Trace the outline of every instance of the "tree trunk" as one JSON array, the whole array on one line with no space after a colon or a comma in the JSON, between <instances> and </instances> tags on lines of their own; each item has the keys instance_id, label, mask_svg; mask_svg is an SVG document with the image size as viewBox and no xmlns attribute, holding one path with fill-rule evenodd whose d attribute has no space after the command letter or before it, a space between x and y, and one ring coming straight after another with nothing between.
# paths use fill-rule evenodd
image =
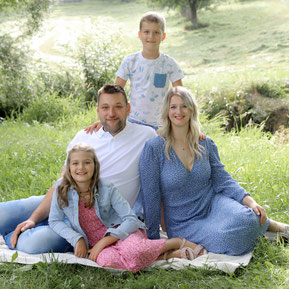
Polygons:
<instances>
[{"instance_id":1,"label":"tree trunk","mask_svg":"<svg viewBox=\"0 0 289 289\"><path fill-rule=\"evenodd\" d=\"M190 19L193 24L193 25L197 27L198 26L197 11L197 4L198 0L188 0L188 2L190 7L191 13L191 17Z\"/></svg>"}]
</instances>

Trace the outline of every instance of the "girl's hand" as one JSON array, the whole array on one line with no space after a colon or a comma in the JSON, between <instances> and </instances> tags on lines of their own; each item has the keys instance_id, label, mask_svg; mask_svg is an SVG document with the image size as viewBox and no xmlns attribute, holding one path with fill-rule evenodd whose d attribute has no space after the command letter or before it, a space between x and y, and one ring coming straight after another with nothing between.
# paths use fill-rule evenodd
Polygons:
<instances>
[{"instance_id":1,"label":"girl's hand","mask_svg":"<svg viewBox=\"0 0 289 289\"><path fill-rule=\"evenodd\" d=\"M87 248L84 238L80 238L76 244L75 249L75 254L73 254L77 257L81 258L85 258L87 254Z\"/></svg>"},{"instance_id":2,"label":"girl's hand","mask_svg":"<svg viewBox=\"0 0 289 289\"><path fill-rule=\"evenodd\" d=\"M88 251L89 254L88 259L92 260L92 261L96 262L98 256L101 251L102 251L103 247L103 246L99 244L99 241L94 247L89 250Z\"/></svg>"},{"instance_id":3,"label":"girl's hand","mask_svg":"<svg viewBox=\"0 0 289 289\"><path fill-rule=\"evenodd\" d=\"M93 124L85 128L84 131L86 131L87 135L88 133L92 134L94 130L96 133L102 126L101 122L99 121L98 121Z\"/></svg>"},{"instance_id":4,"label":"girl's hand","mask_svg":"<svg viewBox=\"0 0 289 289\"><path fill-rule=\"evenodd\" d=\"M95 244L93 248L88 251L90 254L88 258L89 259L95 262L96 262L98 256L101 251L108 246L114 243L119 239L113 236L109 235L109 236L104 237Z\"/></svg>"},{"instance_id":5,"label":"girl's hand","mask_svg":"<svg viewBox=\"0 0 289 289\"><path fill-rule=\"evenodd\" d=\"M257 216L260 216L260 223L262 227L265 223L267 219L267 217L266 212L264 208L254 201L254 199L249 196L245 196L243 200L243 204L251 208L255 212Z\"/></svg>"}]
</instances>

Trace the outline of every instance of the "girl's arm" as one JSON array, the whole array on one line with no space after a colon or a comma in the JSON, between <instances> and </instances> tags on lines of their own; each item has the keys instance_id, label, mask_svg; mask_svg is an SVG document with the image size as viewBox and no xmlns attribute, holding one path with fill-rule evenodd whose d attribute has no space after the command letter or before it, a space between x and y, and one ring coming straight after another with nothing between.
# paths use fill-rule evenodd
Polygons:
<instances>
[{"instance_id":1,"label":"girl's arm","mask_svg":"<svg viewBox=\"0 0 289 289\"><path fill-rule=\"evenodd\" d=\"M97 258L99 254L103 249L119 240L119 239L111 235L104 237L94 245L94 247L87 252L90 254L88 258L89 259L96 262Z\"/></svg>"},{"instance_id":2,"label":"girl's arm","mask_svg":"<svg viewBox=\"0 0 289 289\"><path fill-rule=\"evenodd\" d=\"M76 245L79 239L83 237L80 233L77 232L69 226L64 222L65 216L64 212L63 211L59 206L57 200L58 186L56 186L53 196L50 210L49 219L48 218L49 225L53 230L55 232L63 238L65 239L75 248Z\"/></svg>"},{"instance_id":3,"label":"girl's arm","mask_svg":"<svg viewBox=\"0 0 289 289\"><path fill-rule=\"evenodd\" d=\"M122 223L116 228L109 228L106 233L109 233L115 237L122 240L127 239L128 235L134 232L139 228L141 223L131 208L127 200L121 195L116 187L112 186L111 191L111 205L121 219Z\"/></svg>"}]
</instances>

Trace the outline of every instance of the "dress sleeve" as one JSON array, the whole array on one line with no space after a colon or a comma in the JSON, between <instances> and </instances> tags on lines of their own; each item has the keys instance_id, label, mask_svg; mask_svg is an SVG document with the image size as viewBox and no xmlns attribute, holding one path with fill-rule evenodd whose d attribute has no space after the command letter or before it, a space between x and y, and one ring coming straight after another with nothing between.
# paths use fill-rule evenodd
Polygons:
<instances>
[{"instance_id":1,"label":"dress sleeve","mask_svg":"<svg viewBox=\"0 0 289 289\"><path fill-rule=\"evenodd\" d=\"M58 185L55 189L52 200L49 217L48 222L53 231L65 239L74 247L78 241L82 236L82 235L74 230L69 226L65 223L64 218L65 220L65 215L63 211L59 206L57 200Z\"/></svg>"},{"instance_id":2,"label":"dress sleeve","mask_svg":"<svg viewBox=\"0 0 289 289\"><path fill-rule=\"evenodd\" d=\"M234 199L240 203L242 203L243 198L247 195L251 195L248 193L246 193L245 189L241 187L235 179L233 179L231 175L226 171L222 162L221 162L216 144L208 137L207 142L208 146L209 160L211 168L211 172L212 182L214 189L216 193L221 193L225 195L230 198Z\"/></svg>"},{"instance_id":3,"label":"dress sleeve","mask_svg":"<svg viewBox=\"0 0 289 289\"><path fill-rule=\"evenodd\" d=\"M141 156L139 165L140 171L140 176L141 190L140 192L142 199L144 210L144 218L147 229L147 235L149 239L160 239L159 228L161 220L161 201L160 178L160 162L158 154L154 147L147 143L146 143Z\"/></svg>"}]
</instances>

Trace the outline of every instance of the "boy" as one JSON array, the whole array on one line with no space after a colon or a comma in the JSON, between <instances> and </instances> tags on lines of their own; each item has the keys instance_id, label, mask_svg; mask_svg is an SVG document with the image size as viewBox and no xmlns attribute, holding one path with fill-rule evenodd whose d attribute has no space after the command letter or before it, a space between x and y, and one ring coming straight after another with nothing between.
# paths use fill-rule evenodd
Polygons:
<instances>
[{"instance_id":1,"label":"boy","mask_svg":"<svg viewBox=\"0 0 289 289\"><path fill-rule=\"evenodd\" d=\"M183 73L174 59L160 52L160 44L166 38L165 27L165 20L160 14L153 12L148 12L141 18L138 35L143 45L142 51L129 55L124 59L117 72L117 78L115 83L124 87L128 79L130 80L130 92L129 94L131 109L129 120L133 122L139 122L142 124L147 124L151 126L156 127L160 125L160 118L163 98L168 90L171 81L173 86L182 86Z\"/></svg>"},{"instance_id":2,"label":"boy","mask_svg":"<svg viewBox=\"0 0 289 289\"><path fill-rule=\"evenodd\" d=\"M157 129L160 124L161 111L163 99L169 88L170 82L175 86L182 86L183 73L174 59L160 52L160 44L166 38L165 27L165 19L159 14L155 12L149 12L144 14L140 21L139 33L138 34L143 46L143 50L125 57L116 74L117 76L115 84L119 85L124 88L128 79L130 80L130 92L129 94L131 109L129 121L150 126ZM95 127L97 131L101 126L100 121L84 129L88 132L92 132Z\"/></svg>"}]
</instances>

